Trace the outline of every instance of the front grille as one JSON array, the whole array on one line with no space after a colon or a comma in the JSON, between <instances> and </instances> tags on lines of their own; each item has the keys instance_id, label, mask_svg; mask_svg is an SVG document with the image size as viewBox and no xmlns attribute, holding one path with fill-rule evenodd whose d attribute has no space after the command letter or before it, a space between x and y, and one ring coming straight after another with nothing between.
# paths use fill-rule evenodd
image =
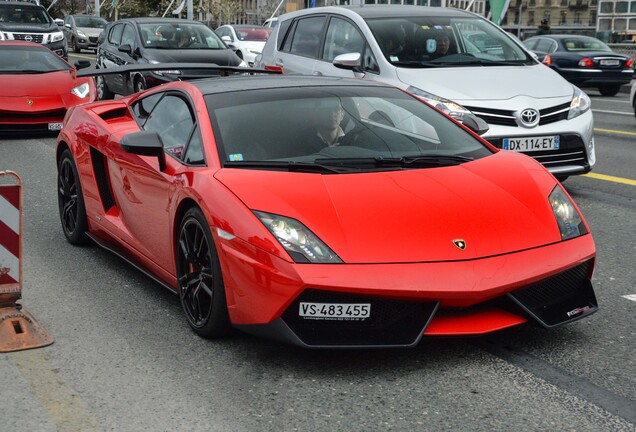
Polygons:
<instances>
[{"instance_id":1,"label":"front grille","mask_svg":"<svg viewBox=\"0 0 636 432\"><path fill-rule=\"evenodd\" d=\"M43 34L21 33L13 33L13 36L15 40L26 40L37 43L42 43L43 41Z\"/></svg>"},{"instance_id":2,"label":"front grille","mask_svg":"<svg viewBox=\"0 0 636 432\"><path fill-rule=\"evenodd\" d=\"M10 121L33 120L58 121L62 121L66 113L65 108L60 110L56 110L44 112L22 113L0 111L0 119L6 122Z\"/></svg>"},{"instance_id":3,"label":"front grille","mask_svg":"<svg viewBox=\"0 0 636 432\"><path fill-rule=\"evenodd\" d=\"M585 146L580 136L571 134L560 135L560 148L557 150L527 152L524 153L532 157L541 163L547 168L556 168L562 166L580 165L587 171L589 167ZM489 138L488 141L496 147L501 149L503 145L503 138Z\"/></svg>"},{"instance_id":4,"label":"front grille","mask_svg":"<svg viewBox=\"0 0 636 432\"><path fill-rule=\"evenodd\" d=\"M469 110L475 115L481 118L489 124L494 125L518 127L514 111L488 108L465 106L465 108ZM570 104L569 102L561 105L554 106L540 110L540 118L539 125L544 125L567 119Z\"/></svg>"},{"instance_id":5,"label":"front grille","mask_svg":"<svg viewBox=\"0 0 636 432\"><path fill-rule=\"evenodd\" d=\"M283 320L301 341L308 345L317 346L409 346L415 344L423 333L426 326L437 308L438 302L428 302L408 301L311 289L307 289L290 305L282 316ZM301 302L339 304L354 304L371 303L370 317L364 320L354 321L318 320L301 317L299 313Z\"/></svg>"},{"instance_id":6,"label":"front grille","mask_svg":"<svg viewBox=\"0 0 636 432\"><path fill-rule=\"evenodd\" d=\"M516 302L546 327L554 327L589 314L595 311L598 307L592 286L588 277L593 261L589 260L577 266L525 288L520 289L508 294Z\"/></svg>"},{"instance_id":7,"label":"front grille","mask_svg":"<svg viewBox=\"0 0 636 432\"><path fill-rule=\"evenodd\" d=\"M96 36L90 36L89 39L91 43L96 43L98 39L98 37Z\"/></svg>"}]
</instances>

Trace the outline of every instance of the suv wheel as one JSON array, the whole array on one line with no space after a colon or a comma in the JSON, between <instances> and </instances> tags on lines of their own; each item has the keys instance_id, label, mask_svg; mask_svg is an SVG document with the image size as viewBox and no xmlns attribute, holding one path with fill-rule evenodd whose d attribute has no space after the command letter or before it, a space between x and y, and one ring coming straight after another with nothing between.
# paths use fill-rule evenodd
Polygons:
<instances>
[{"instance_id":1,"label":"suv wheel","mask_svg":"<svg viewBox=\"0 0 636 432\"><path fill-rule=\"evenodd\" d=\"M72 46L73 50L75 53L79 53L81 52L81 48L77 45L77 41L74 37L72 40Z\"/></svg>"},{"instance_id":2,"label":"suv wheel","mask_svg":"<svg viewBox=\"0 0 636 432\"><path fill-rule=\"evenodd\" d=\"M96 80L97 98L99 100L109 100L114 98L114 94L108 87L103 76L96 76L95 79Z\"/></svg>"}]
</instances>

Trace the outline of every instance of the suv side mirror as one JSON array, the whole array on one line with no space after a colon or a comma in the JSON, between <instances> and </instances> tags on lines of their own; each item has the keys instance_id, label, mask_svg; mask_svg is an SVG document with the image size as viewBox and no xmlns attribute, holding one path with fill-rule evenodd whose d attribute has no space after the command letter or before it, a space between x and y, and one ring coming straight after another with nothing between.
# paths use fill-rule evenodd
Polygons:
<instances>
[{"instance_id":1,"label":"suv side mirror","mask_svg":"<svg viewBox=\"0 0 636 432\"><path fill-rule=\"evenodd\" d=\"M120 52L124 52L130 55L133 51L131 45L127 44L124 44L120 46L119 45L118 49Z\"/></svg>"},{"instance_id":2,"label":"suv side mirror","mask_svg":"<svg viewBox=\"0 0 636 432\"><path fill-rule=\"evenodd\" d=\"M360 70L361 64L361 57L360 53L353 52L342 54L337 56L333 59L332 64L336 67L341 69L357 71Z\"/></svg>"},{"instance_id":3,"label":"suv side mirror","mask_svg":"<svg viewBox=\"0 0 636 432\"><path fill-rule=\"evenodd\" d=\"M224 41L224 42L229 43L233 42L233 40L231 36L225 35L220 38Z\"/></svg>"},{"instance_id":4,"label":"suv side mirror","mask_svg":"<svg viewBox=\"0 0 636 432\"><path fill-rule=\"evenodd\" d=\"M60 27L63 27L64 25L64 21L62 19L58 18L57 18L55 19L54 20L55 24Z\"/></svg>"},{"instance_id":5,"label":"suv side mirror","mask_svg":"<svg viewBox=\"0 0 636 432\"><path fill-rule=\"evenodd\" d=\"M479 135L483 135L485 133L489 130L489 125L482 119L470 113L466 113L463 117L463 125L472 131Z\"/></svg>"},{"instance_id":6,"label":"suv side mirror","mask_svg":"<svg viewBox=\"0 0 636 432\"><path fill-rule=\"evenodd\" d=\"M87 68L91 66L91 64L89 60L79 60L75 62L74 65L77 70Z\"/></svg>"}]
</instances>

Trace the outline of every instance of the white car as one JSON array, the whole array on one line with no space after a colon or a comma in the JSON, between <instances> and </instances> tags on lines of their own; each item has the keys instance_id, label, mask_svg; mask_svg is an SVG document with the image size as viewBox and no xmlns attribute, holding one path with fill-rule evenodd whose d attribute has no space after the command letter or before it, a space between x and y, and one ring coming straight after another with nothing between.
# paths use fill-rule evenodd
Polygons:
<instances>
[{"instance_id":1,"label":"white car","mask_svg":"<svg viewBox=\"0 0 636 432\"><path fill-rule=\"evenodd\" d=\"M256 56L260 54L268 38L272 32L271 28L249 25L223 25L215 30L218 36L243 60L251 67L254 63Z\"/></svg>"},{"instance_id":2,"label":"white car","mask_svg":"<svg viewBox=\"0 0 636 432\"><path fill-rule=\"evenodd\" d=\"M361 7L323 7L306 9L282 15L255 66L263 68L281 68L286 75L295 74L352 77L386 82L416 95L460 121L470 112L484 120L490 127L482 136L498 148L525 153L538 160L562 181L569 176L589 172L596 162L592 115L589 97L554 71L539 62L525 47L487 19L469 12L449 8L391 5L365 5Z\"/></svg>"}]
</instances>

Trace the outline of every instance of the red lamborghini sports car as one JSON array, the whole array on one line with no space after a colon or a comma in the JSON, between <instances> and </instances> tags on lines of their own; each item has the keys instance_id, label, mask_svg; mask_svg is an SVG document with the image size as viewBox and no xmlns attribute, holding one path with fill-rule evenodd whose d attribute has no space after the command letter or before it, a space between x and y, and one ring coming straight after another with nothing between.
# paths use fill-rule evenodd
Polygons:
<instances>
[{"instance_id":1,"label":"red lamborghini sports car","mask_svg":"<svg viewBox=\"0 0 636 432\"><path fill-rule=\"evenodd\" d=\"M387 85L360 80L291 76L244 76L171 83L116 100L80 105L68 112L57 145L59 211L64 234L72 245L93 241L123 257L179 295L187 321L197 334L210 338L223 336L231 327L307 347L415 346L423 336L484 334L528 322L551 328L591 315L598 308L591 282L596 253L592 236L576 205L555 178L535 160L522 154L497 150L468 129L411 95Z\"/></svg>"},{"instance_id":2,"label":"red lamborghini sports car","mask_svg":"<svg viewBox=\"0 0 636 432\"><path fill-rule=\"evenodd\" d=\"M21 41L0 41L0 133L21 132L28 131L35 132L60 131L62 122L68 108L84 103L95 101L96 93L93 77L80 78L76 77L76 68L88 67L91 62L81 61L74 67L47 48L37 43Z\"/></svg>"}]
</instances>

